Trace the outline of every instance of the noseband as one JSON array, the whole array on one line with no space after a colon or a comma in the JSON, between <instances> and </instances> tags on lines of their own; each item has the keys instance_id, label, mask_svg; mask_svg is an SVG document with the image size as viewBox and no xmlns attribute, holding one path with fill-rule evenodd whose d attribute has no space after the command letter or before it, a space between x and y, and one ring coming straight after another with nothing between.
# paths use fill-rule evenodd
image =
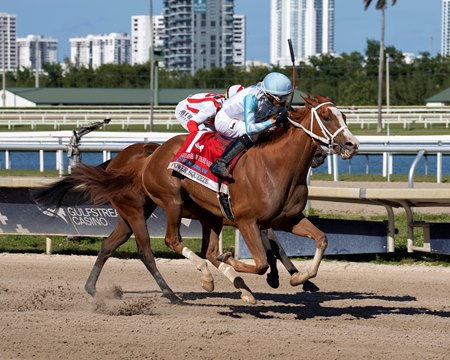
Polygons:
<instances>
[{"instance_id":1,"label":"noseband","mask_svg":"<svg viewBox=\"0 0 450 360\"><path fill-rule=\"evenodd\" d=\"M335 105L331 102L324 102L311 109L311 113L310 130L306 128L302 125L288 118L289 122L294 126L303 130L312 138L321 142L326 145L331 149L334 144L334 139L339 133L348 128L345 124L342 126L332 134L325 126L322 119L318 116L317 110L322 106L328 104ZM323 136L319 136L313 132L314 118L322 131Z\"/></svg>"}]
</instances>

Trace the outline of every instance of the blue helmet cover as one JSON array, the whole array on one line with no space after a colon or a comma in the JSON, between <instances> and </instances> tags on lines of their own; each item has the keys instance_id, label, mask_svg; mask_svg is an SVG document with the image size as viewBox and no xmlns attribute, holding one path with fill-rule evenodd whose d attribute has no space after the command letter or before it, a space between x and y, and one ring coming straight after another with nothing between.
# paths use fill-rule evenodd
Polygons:
<instances>
[{"instance_id":1,"label":"blue helmet cover","mask_svg":"<svg viewBox=\"0 0 450 360\"><path fill-rule=\"evenodd\" d=\"M276 72L272 72L265 76L262 82L262 88L264 92L271 95L280 96L284 96L290 94L292 91L292 85L290 79L286 75Z\"/></svg>"}]
</instances>

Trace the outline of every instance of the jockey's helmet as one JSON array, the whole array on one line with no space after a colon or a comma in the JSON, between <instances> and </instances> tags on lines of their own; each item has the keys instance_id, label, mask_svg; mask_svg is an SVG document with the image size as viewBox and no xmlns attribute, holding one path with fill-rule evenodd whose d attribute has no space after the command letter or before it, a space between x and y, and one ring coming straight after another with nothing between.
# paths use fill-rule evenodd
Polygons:
<instances>
[{"instance_id":1,"label":"jockey's helmet","mask_svg":"<svg viewBox=\"0 0 450 360\"><path fill-rule=\"evenodd\" d=\"M244 89L244 87L240 84L237 84L229 86L227 90L226 91L225 96L227 99L234 95L240 91Z\"/></svg>"},{"instance_id":2,"label":"jockey's helmet","mask_svg":"<svg viewBox=\"0 0 450 360\"><path fill-rule=\"evenodd\" d=\"M262 82L262 88L265 94L272 96L276 101L282 103L286 102L289 98L291 94L292 90L292 85L290 79L286 75L276 72L272 72L265 76Z\"/></svg>"}]
</instances>

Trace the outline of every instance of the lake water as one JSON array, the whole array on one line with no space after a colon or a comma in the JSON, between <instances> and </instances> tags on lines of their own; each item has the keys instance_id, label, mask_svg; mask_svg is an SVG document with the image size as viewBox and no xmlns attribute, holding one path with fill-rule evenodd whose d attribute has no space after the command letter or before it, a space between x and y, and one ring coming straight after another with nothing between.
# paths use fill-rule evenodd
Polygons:
<instances>
[{"instance_id":1,"label":"lake water","mask_svg":"<svg viewBox=\"0 0 450 360\"><path fill-rule=\"evenodd\" d=\"M383 162L382 155L374 155L367 156L363 155L357 155L350 160L343 160L339 157L338 168L340 174L348 173L357 174L364 174L368 171L369 174L382 174L382 166ZM39 152L10 152L11 169L20 169L39 170ZM413 155L393 155L393 174L408 174L411 166L415 158ZM436 174L436 156L430 155L423 157L416 168L415 174ZM95 165L102 163L103 161L101 153L82 153L81 158L84 163ZM44 152L44 170L56 170L56 157L54 152ZM442 175L450 175L450 156L444 156L442 162ZM328 168L327 161L321 166L313 170L314 173L328 173ZM5 153L0 151L0 168L5 170ZM68 158L64 155L63 160L64 169L67 169L68 163ZM112 157L116 154L112 152Z\"/></svg>"}]
</instances>

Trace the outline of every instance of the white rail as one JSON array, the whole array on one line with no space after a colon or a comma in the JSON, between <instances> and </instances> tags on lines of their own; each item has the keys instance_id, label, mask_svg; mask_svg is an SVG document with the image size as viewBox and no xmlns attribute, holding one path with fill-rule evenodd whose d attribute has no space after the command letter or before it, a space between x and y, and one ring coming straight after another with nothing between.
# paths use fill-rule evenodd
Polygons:
<instances>
[{"instance_id":1,"label":"white rail","mask_svg":"<svg viewBox=\"0 0 450 360\"><path fill-rule=\"evenodd\" d=\"M132 125L141 125L145 129L149 128L151 120L149 109L144 108L140 109L135 108L105 109L88 108L86 109L0 109L0 124L7 125L9 130L13 130L18 126L30 126L33 130L42 125L53 126L53 130L58 130L63 126L79 127L95 121L111 118L113 124L120 124L122 129L126 129ZM448 129L450 122L450 107L404 107L398 108L383 109L383 127L399 124L408 129L413 123L420 124L425 128L431 127L436 124L443 124ZM376 108L350 108L340 107L347 117L348 125L358 125L363 128L376 124L378 116ZM167 129L171 129L174 125L178 124L174 112L174 107L154 108L153 115L153 125L165 125Z\"/></svg>"},{"instance_id":2,"label":"white rail","mask_svg":"<svg viewBox=\"0 0 450 360\"><path fill-rule=\"evenodd\" d=\"M100 109L93 109L73 110L0 110L0 125L7 125L9 130L13 130L19 126L30 126L33 130L40 126L53 126L53 130L59 130L63 126L69 126L75 128L86 125L90 123L110 118L113 124L120 125L122 129L126 129L133 125L144 126L145 130L149 128L152 120L148 109L112 109L108 110ZM175 116L174 109L160 109L153 112L153 125L165 125L168 130L175 125L179 124Z\"/></svg>"}]
</instances>

